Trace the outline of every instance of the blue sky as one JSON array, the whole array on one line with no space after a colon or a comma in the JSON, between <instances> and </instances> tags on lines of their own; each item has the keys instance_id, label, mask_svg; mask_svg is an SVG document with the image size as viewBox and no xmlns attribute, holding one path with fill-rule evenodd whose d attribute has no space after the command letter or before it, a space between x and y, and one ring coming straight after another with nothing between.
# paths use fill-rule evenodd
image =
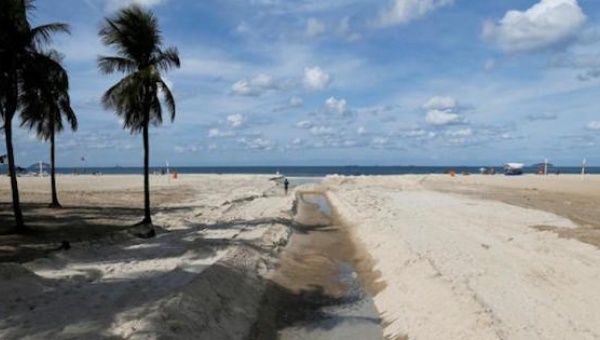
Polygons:
<instances>
[{"instance_id":1,"label":"blue sky","mask_svg":"<svg viewBox=\"0 0 600 340\"><path fill-rule=\"evenodd\" d=\"M492 1L446 0L138 0L158 15L167 45L178 46L183 67L166 75L179 104L176 121L151 130L152 164L199 165L464 165L501 164L510 160L536 164L546 157L556 164L578 165L585 156L592 165L600 165L600 0L504 0ZM83 155L89 166L136 166L142 163L141 137L124 130L114 113L104 111L98 101L104 91L119 78L100 75L95 64L97 55L112 53L100 44L97 33L103 18L129 2L118 0L58 0L37 2L38 8L31 18L35 24L61 20L72 25L72 35L57 38L54 46L62 52L71 77L71 97L81 122L78 133L65 132L58 138L58 163L64 166L78 166ZM48 147L22 128L16 136L17 162L24 165L48 158Z\"/></svg>"}]
</instances>

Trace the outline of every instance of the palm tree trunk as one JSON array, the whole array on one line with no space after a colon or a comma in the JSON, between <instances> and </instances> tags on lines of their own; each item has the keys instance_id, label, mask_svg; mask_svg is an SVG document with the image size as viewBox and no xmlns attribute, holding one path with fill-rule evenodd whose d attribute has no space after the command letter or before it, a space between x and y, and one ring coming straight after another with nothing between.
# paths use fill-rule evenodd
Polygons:
<instances>
[{"instance_id":1,"label":"palm tree trunk","mask_svg":"<svg viewBox=\"0 0 600 340\"><path fill-rule=\"evenodd\" d=\"M55 162L55 135L54 126L51 126L51 135L50 140L51 148L50 152L51 164L51 183L52 201L50 207L55 208L60 208L61 206L58 200L57 193L56 183Z\"/></svg>"},{"instance_id":2,"label":"palm tree trunk","mask_svg":"<svg viewBox=\"0 0 600 340\"><path fill-rule=\"evenodd\" d=\"M149 171L149 123L147 118L144 123L143 132L144 154L144 206L145 210L143 223L149 225L153 224L152 223L150 207L150 194Z\"/></svg>"},{"instance_id":3,"label":"palm tree trunk","mask_svg":"<svg viewBox=\"0 0 600 340\"><path fill-rule=\"evenodd\" d=\"M11 180L12 199L14 215L16 224L16 232L24 232L26 228L25 228L20 202L17 177L12 139L12 118L14 115L14 109L12 113L6 113L4 119L5 119L4 130L7 153L8 161L8 169Z\"/></svg>"}]
</instances>

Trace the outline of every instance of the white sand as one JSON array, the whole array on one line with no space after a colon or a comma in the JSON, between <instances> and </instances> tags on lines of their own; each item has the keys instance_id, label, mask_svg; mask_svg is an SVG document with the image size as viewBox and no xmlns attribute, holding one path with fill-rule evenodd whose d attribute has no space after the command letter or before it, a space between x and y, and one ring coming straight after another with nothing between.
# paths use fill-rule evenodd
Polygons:
<instances>
[{"instance_id":1,"label":"white sand","mask_svg":"<svg viewBox=\"0 0 600 340\"><path fill-rule=\"evenodd\" d=\"M228 339L245 337L255 319L264 286L256 280L267 268L270 258L264 254L274 253L278 246L285 244L289 234L289 227L282 224L288 216L293 197L282 197L272 181L266 176L188 176L170 184L163 178L155 177L153 190L172 187L196 191L191 202L169 204L181 209L154 215L154 222L170 231L150 240L131 238L122 233L101 241L74 244L73 249L21 265L6 263L0 265L0 339L55 339L120 337L126 338ZM61 177L64 197L71 191L91 193L98 191L138 187L140 176L115 176L93 177ZM39 179L22 179L24 190L44 190Z\"/></svg>"},{"instance_id":2,"label":"white sand","mask_svg":"<svg viewBox=\"0 0 600 340\"><path fill-rule=\"evenodd\" d=\"M388 325L385 331L388 336L406 336L410 339L600 339L600 249L574 240L559 239L554 233L537 231L531 226L546 225L564 228L575 228L574 222L550 213L456 195L425 190L421 184L426 179L421 175L354 179L334 177L327 179L328 195L337 212L355 228L356 236L375 260L387 287L375 297L376 304Z\"/></svg>"},{"instance_id":3,"label":"white sand","mask_svg":"<svg viewBox=\"0 0 600 340\"><path fill-rule=\"evenodd\" d=\"M428 190L435 186L451 192L459 183L472 192L487 186L555 191L558 197L585 193L593 206L595 185L600 183L600 176L581 181L577 176L504 178L496 177L399 176L353 178L329 177L324 186L335 210L354 230L356 239L365 246L387 286L373 299L386 322L386 336L414 339L600 339L600 249L531 227L542 225L577 231L581 228L568 219L543 211L523 208L495 201ZM263 300L264 284L261 277L274 267L274 257L290 235L289 220L293 194L285 198L268 176L185 175L173 182L164 177L152 177L154 222L170 231L150 240L139 240L121 233L99 241L73 244L73 249L23 264L0 263L0 339L144 338L209 339L237 339L246 338ZM59 183L63 204L101 206L117 213L122 206L141 207L141 176L60 176ZM24 201L42 203L48 200L47 178L21 178ZM8 200L8 179L0 177L0 200Z\"/></svg>"}]
</instances>

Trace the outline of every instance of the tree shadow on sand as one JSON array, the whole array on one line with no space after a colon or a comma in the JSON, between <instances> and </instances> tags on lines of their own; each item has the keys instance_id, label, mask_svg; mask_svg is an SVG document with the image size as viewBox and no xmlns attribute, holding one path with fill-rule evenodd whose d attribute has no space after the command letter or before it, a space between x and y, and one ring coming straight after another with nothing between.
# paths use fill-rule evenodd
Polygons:
<instances>
[{"instance_id":1,"label":"tree shadow on sand","mask_svg":"<svg viewBox=\"0 0 600 340\"><path fill-rule=\"evenodd\" d=\"M143 215L143 208L116 206L93 206L89 205L65 206L61 209L53 209L44 204L22 204L26 224L31 231L24 234L13 234L9 233L14 223L10 204L0 202L0 262L26 262L41 257L60 248L62 241L76 242L89 241L109 236L118 232L133 228ZM162 207L154 209L158 212L167 214L190 208L186 207L180 207L168 208Z\"/></svg>"},{"instance_id":2,"label":"tree shadow on sand","mask_svg":"<svg viewBox=\"0 0 600 340\"><path fill-rule=\"evenodd\" d=\"M142 336L159 334L166 338L246 339L276 339L278 330L290 325L302 324L327 329L333 328L339 321L380 323L379 318L363 318L355 316L333 318L327 322L312 323L317 318L328 318L320 311L323 307L350 303L344 299L328 295L322 287L314 286L295 292L259 276L258 268L264 256L258 256L262 252L272 252L269 248L245 239L207 239L202 236L200 227L169 232L150 240L132 240L99 248L106 258L90 259L89 262L101 262L106 265L139 261L168 259L184 255L198 259L211 258L221 247L238 246L236 254L205 268L188 268L184 265L171 270L154 269L104 281L100 270L85 269L86 261L70 253L82 273L63 280L55 280L50 284L51 290L40 295L27 298L13 296L6 307L6 316L0 318L0 330L6 339L16 339L24 336L53 338L68 335L73 338L92 338L115 337L107 331L117 322L138 322L140 315L147 316L149 322L144 329L129 329L125 331ZM252 220L219 226L223 228L252 229L265 224ZM86 216L104 215L108 210L87 208L80 211ZM82 218L83 227L94 228L94 218ZM124 209L121 213L130 213L131 218L138 217L137 210ZM57 313L57 304L64 306L77 306L77 308L63 308ZM239 258L250 259L240 266ZM128 219L124 217L123 223L127 226ZM150 310L160 311L149 315Z\"/></svg>"}]
</instances>

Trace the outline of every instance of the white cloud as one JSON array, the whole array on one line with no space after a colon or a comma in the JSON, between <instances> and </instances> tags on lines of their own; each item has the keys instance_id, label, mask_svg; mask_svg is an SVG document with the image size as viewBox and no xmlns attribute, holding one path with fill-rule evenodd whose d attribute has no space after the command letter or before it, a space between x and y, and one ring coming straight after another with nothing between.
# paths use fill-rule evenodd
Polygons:
<instances>
[{"instance_id":1,"label":"white cloud","mask_svg":"<svg viewBox=\"0 0 600 340\"><path fill-rule=\"evenodd\" d=\"M339 100L334 97L331 97L326 100L325 105L326 110L331 113L335 113L340 115L344 115L345 114L349 111L347 105L347 103L345 99L339 99Z\"/></svg>"},{"instance_id":2,"label":"white cloud","mask_svg":"<svg viewBox=\"0 0 600 340\"><path fill-rule=\"evenodd\" d=\"M314 125L311 121L305 120L303 121L301 121L297 123L296 122L296 126L303 129L309 129L313 127Z\"/></svg>"},{"instance_id":3,"label":"white cloud","mask_svg":"<svg viewBox=\"0 0 600 340\"><path fill-rule=\"evenodd\" d=\"M431 110L427 112L425 120L429 124L439 126L456 124L464 122L464 118L460 115L456 113L445 111L434 109L436 110Z\"/></svg>"},{"instance_id":4,"label":"white cloud","mask_svg":"<svg viewBox=\"0 0 600 340\"><path fill-rule=\"evenodd\" d=\"M237 141L247 149L256 150L270 150L272 149L274 145L272 141L268 139L262 138L264 137L248 138L244 137L237 140Z\"/></svg>"},{"instance_id":5,"label":"white cloud","mask_svg":"<svg viewBox=\"0 0 600 340\"><path fill-rule=\"evenodd\" d=\"M528 52L548 48L564 42L574 37L586 21L586 17L576 0L543 0L524 11L511 10L507 12L503 18L497 23L489 21L484 24L483 33L484 38L506 52Z\"/></svg>"},{"instance_id":6,"label":"white cloud","mask_svg":"<svg viewBox=\"0 0 600 340\"><path fill-rule=\"evenodd\" d=\"M308 37L316 37L325 33L326 29L326 27L324 23L323 23L319 20L315 18L309 18L306 24L306 28L305 32Z\"/></svg>"},{"instance_id":7,"label":"white cloud","mask_svg":"<svg viewBox=\"0 0 600 340\"><path fill-rule=\"evenodd\" d=\"M445 132L446 136L453 137L469 137L473 135L473 130L470 128L464 128L466 129L453 130L449 130Z\"/></svg>"},{"instance_id":8,"label":"white cloud","mask_svg":"<svg viewBox=\"0 0 600 340\"><path fill-rule=\"evenodd\" d=\"M366 128L363 126L361 126L357 128L357 133L358 135L362 135L366 134Z\"/></svg>"},{"instance_id":9,"label":"white cloud","mask_svg":"<svg viewBox=\"0 0 600 340\"><path fill-rule=\"evenodd\" d=\"M427 135L427 131L423 129L411 129L413 130L404 131L400 133L402 136L407 137L413 138L418 137L422 137Z\"/></svg>"},{"instance_id":10,"label":"white cloud","mask_svg":"<svg viewBox=\"0 0 600 340\"><path fill-rule=\"evenodd\" d=\"M213 128L209 130L208 135L209 138L215 138L230 137L234 135L234 133L230 131L223 131L217 128Z\"/></svg>"},{"instance_id":11,"label":"white cloud","mask_svg":"<svg viewBox=\"0 0 600 340\"><path fill-rule=\"evenodd\" d=\"M111 11L124 7L128 6L132 4L136 4L141 5L147 7L152 7L160 4L166 2L166 0L108 0L106 8L106 10Z\"/></svg>"},{"instance_id":12,"label":"white cloud","mask_svg":"<svg viewBox=\"0 0 600 340\"><path fill-rule=\"evenodd\" d=\"M174 148L174 150L175 152L180 154L183 153L194 153L198 152L200 148L199 147L195 145L191 145L185 146L176 145Z\"/></svg>"},{"instance_id":13,"label":"white cloud","mask_svg":"<svg viewBox=\"0 0 600 340\"><path fill-rule=\"evenodd\" d=\"M258 95L262 92L257 89L258 88L253 88L248 80L241 80L233 84L231 89L233 94L247 96Z\"/></svg>"},{"instance_id":14,"label":"white cloud","mask_svg":"<svg viewBox=\"0 0 600 340\"><path fill-rule=\"evenodd\" d=\"M243 79L233 84L231 90L233 94L243 96L259 96L266 92L266 91L279 89L281 88L272 76L265 74L260 74L250 79Z\"/></svg>"},{"instance_id":15,"label":"white cloud","mask_svg":"<svg viewBox=\"0 0 600 340\"><path fill-rule=\"evenodd\" d=\"M455 124L464 122L464 117L457 112L460 110L457 100L451 97L436 96L429 99L423 106L423 108L428 111L425 119L428 124L439 126Z\"/></svg>"},{"instance_id":16,"label":"white cloud","mask_svg":"<svg viewBox=\"0 0 600 340\"><path fill-rule=\"evenodd\" d=\"M442 7L454 4L454 0L393 0L391 5L380 13L379 17L376 22L376 26L383 27L404 24L419 19L432 12Z\"/></svg>"},{"instance_id":17,"label":"white cloud","mask_svg":"<svg viewBox=\"0 0 600 340\"><path fill-rule=\"evenodd\" d=\"M457 108L458 103L455 99L451 97L436 96L429 99L423 106L424 109L429 110L452 110Z\"/></svg>"},{"instance_id":18,"label":"white cloud","mask_svg":"<svg viewBox=\"0 0 600 340\"><path fill-rule=\"evenodd\" d=\"M335 130L333 128L324 126L315 126L310 129L310 133L313 135L318 136L328 136L333 135L335 134Z\"/></svg>"},{"instance_id":19,"label":"white cloud","mask_svg":"<svg viewBox=\"0 0 600 340\"><path fill-rule=\"evenodd\" d=\"M229 115L227 118L227 123L233 128L238 128L244 125L244 124L246 120L244 116L240 114L232 114L234 115Z\"/></svg>"},{"instance_id":20,"label":"white cloud","mask_svg":"<svg viewBox=\"0 0 600 340\"><path fill-rule=\"evenodd\" d=\"M590 130L596 131L600 131L600 121L590 121L586 126L587 129Z\"/></svg>"},{"instance_id":21,"label":"white cloud","mask_svg":"<svg viewBox=\"0 0 600 340\"><path fill-rule=\"evenodd\" d=\"M304 75L303 82L305 87L310 90L314 91L323 90L327 88L331 84L332 80L332 76L328 73L323 71L320 67L317 66L313 67L308 67L304 69Z\"/></svg>"},{"instance_id":22,"label":"white cloud","mask_svg":"<svg viewBox=\"0 0 600 340\"><path fill-rule=\"evenodd\" d=\"M429 131L422 129L416 128L418 129L412 129L400 132L400 136L408 138L421 140L426 139L432 139L436 137L437 133L433 131Z\"/></svg>"},{"instance_id":23,"label":"white cloud","mask_svg":"<svg viewBox=\"0 0 600 340\"><path fill-rule=\"evenodd\" d=\"M376 148L382 148L390 144L390 139L387 137L374 137L371 141L371 147Z\"/></svg>"}]
</instances>

